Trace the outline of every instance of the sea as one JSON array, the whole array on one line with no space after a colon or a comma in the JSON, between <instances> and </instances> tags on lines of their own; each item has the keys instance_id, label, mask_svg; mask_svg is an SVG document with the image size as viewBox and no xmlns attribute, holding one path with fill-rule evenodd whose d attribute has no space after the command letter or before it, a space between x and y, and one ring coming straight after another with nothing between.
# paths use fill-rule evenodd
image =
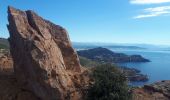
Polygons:
<instances>
[{"instance_id":1,"label":"sea","mask_svg":"<svg viewBox=\"0 0 170 100\"><path fill-rule=\"evenodd\" d=\"M135 54L143 56L145 58L150 60L152 62L138 63L122 63L118 65L125 66L131 68L135 68L140 70L142 75L143 74L148 75L149 79L149 81L145 82L135 82L129 83L135 86L142 86L142 85L154 83L160 81L166 80L170 80L170 51L153 50L126 50L122 49L124 50L115 49L117 50L113 49L109 49L112 50L114 52L124 53L129 55L133 55Z\"/></svg>"}]
</instances>

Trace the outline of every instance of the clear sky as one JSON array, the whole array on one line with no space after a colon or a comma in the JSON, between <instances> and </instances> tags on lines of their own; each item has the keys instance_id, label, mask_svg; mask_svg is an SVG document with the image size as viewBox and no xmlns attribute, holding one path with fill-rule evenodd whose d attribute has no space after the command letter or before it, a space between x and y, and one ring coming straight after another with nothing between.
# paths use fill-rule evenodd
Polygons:
<instances>
[{"instance_id":1,"label":"clear sky","mask_svg":"<svg viewBox=\"0 0 170 100\"><path fill-rule=\"evenodd\" d=\"M17 8L24 10L29 10L27 9L33 10L38 13L42 17L51 21L54 23L62 26L68 30L71 40L77 42L99 42L122 43L140 43L155 44L159 44L170 45L170 0L0 0L0 37L8 37L9 35L6 26L7 22L8 24L7 17L7 6L10 5Z\"/></svg>"}]
</instances>

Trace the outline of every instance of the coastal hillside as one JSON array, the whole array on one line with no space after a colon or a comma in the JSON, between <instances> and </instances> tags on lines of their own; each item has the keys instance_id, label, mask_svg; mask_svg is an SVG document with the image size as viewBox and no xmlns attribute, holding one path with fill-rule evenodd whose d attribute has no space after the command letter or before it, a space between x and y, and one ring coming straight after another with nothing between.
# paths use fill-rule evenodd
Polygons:
<instances>
[{"instance_id":1,"label":"coastal hillside","mask_svg":"<svg viewBox=\"0 0 170 100\"><path fill-rule=\"evenodd\" d=\"M140 55L127 55L123 53L117 53L113 52L110 50L105 48L99 47L97 48L90 49L86 50L83 50L77 51L79 56L85 57L92 60L100 62L109 63L118 63L133 62L149 62L149 60L145 58L144 58Z\"/></svg>"},{"instance_id":2,"label":"coastal hillside","mask_svg":"<svg viewBox=\"0 0 170 100\"><path fill-rule=\"evenodd\" d=\"M134 68L129 68L124 66L120 66L112 64L114 67L115 65L115 68L121 72L127 79L129 82L146 82L150 79L149 78L147 75L141 74L141 71ZM102 63L94 61L91 60L84 57L79 56L80 60L80 64L84 67L91 69L93 69L101 65L102 65Z\"/></svg>"}]
</instances>

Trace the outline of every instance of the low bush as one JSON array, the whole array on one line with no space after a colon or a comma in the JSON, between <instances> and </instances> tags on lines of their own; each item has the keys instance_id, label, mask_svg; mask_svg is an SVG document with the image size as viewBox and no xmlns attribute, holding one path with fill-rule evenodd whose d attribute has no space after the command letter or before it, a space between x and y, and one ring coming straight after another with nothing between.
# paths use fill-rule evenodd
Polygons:
<instances>
[{"instance_id":1,"label":"low bush","mask_svg":"<svg viewBox=\"0 0 170 100\"><path fill-rule=\"evenodd\" d=\"M126 79L124 75L114 66L110 64L106 64L98 66L93 70L93 77L95 82L94 83L89 89L88 92L87 100L131 100L131 96L129 92L129 87L128 87Z\"/></svg>"}]
</instances>

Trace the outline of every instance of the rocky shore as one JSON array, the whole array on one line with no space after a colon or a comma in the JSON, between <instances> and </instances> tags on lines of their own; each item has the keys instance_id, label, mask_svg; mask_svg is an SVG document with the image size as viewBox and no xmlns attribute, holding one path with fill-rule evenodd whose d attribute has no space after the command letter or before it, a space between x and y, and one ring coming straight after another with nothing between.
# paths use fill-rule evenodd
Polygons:
<instances>
[{"instance_id":1,"label":"rocky shore","mask_svg":"<svg viewBox=\"0 0 170 100\"><path fill-rule=\"evenodd\" d=\"M122 67L120 67L120 70L122 70L122 72L127 78L130 82L145 82L149 80L149 77L146 75L141 74L140 72L141 71L134 68Z\"/></svg>"}]
</instances>

